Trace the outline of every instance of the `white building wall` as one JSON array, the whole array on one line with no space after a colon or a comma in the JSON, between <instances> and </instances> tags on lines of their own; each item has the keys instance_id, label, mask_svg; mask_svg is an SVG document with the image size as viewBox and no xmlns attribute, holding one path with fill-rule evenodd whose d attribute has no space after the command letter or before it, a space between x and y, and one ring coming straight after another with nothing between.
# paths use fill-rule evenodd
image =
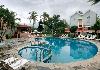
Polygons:
<instances>
[{"instance_id":1,"label":"white building wall","mask_svg":"<svg viewBox=\"0 0 100 70\"><path fill-rule=\"evenodd\" d=\"M94 14L94 12L89 10L89 11L86 12L83 16L83 22L84 26L93 26L95 24L96 20L96 16L97 16L95 12Z\"/></svg>"},{"instance_id":2,"label":"white building wall","mask_svg":"<svg viewBox=\"0 0 100 70\"><path fill-rule=\"evenodd\" d=\"M75 13L72 17L71 15L70 22L70 26L78 26L78 18L82 16L81 15L77 13Z\"/></svg>"},{"instance_id":3,"label":"white building wall","mask_svg":"<svg viewBox=\"0 0 100 70\"><path fill-rule=\"evenodd\" d=\"M97 14L94 12L90 10L88 11L82 16L80 15L82 14L75 13L75 14L71 16L70 21L70 26L75 26L73 25L78 26L78 20L81 16L83 23L84 28L86 26L90 26L90 27L94 25L96 21Z\"/></svg>"}]
</instances>

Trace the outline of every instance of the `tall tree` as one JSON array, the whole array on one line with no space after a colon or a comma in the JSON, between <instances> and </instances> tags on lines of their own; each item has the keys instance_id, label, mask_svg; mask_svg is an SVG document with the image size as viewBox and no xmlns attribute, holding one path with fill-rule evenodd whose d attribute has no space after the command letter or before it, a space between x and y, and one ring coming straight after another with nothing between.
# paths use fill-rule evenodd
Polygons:
<instances>
[{"instance_id":1,"label":"tall tree","mask_svg":"<svg viewBox=\"0 0 100 70\"><path fill-rule=\"evenodd\" d=\"M97 34L97 39L99 36L97 31L100 30L100 19L97 19L96 24L95 22L94 26L90 27L95 30L95 34Z\"/></svg>"},{"instance_id":2,"label":"tall tree","mask_svg":"<svg viewBox=\"0 0 100 70\"><path fill-rule=\"evenodd\" d=\"M49 18L49 14L46 13L48 12L43 12L43 16L42 14L43 18L43 22L46 22Z\"/></svg>"},{"instance_id":3,"label":"tall tree","mask_svg":"<svg viewBox=\"0 0 100 70\"><path fill-rule=\"evenodd\" d=\"M49 18L46 22L45 24L44 22L45 28L45 32L51 34L53 27L53 19L54 18L50 17Z\"/></svg>"},{"instance_id":4,"label":"tall tree","mask_svg":"<svg viewBox=\"0 0 100 70\"><path fill-rule=\"evenodd\" d=\"M30 14L30 18L33 22L33 29L34 27L35 22L36 24L37 17L37 15L38 17L37 12L33 11L28 14Z\"/></svg>"},{"instance_id":5,"label":"tall tree","mask_svg":"<svg viewBox=\"0 0 100 70\"><path fill-rule=\"evenodd\" d=\"M56 25L59 23L60 19L60 15L53 15L52 24L51 23L52 27L52 36L54 33L54 31L56 31ZM55 32L55 33L56 33L57 32Z\"/></svg>"},{"instance_id":6,"label":"tall tree","mask_svg":"<svg viewBox=\"0 0 100 70\"><path fill-rule=\"evenodd\" d=\"M6 25L14 25L15 23L15 12L11 11L9 11L7 7L5 10L4 6L1 6L0 9L0 18L3 18L5 23L6 21L8 24Z\"/></svg>"},{"instance_id":7,"label":"tall tree","mask_svg":"<svg viewBox=\"0 0 100 70\"><path fill-rule=\"evenodd\" d=\"M14 30L12 29L16 27L14 27L16 24L15 20L16 20L15 16L15 12L11 11L9 11L9 9L4 7L4 5L1 5L0 8L0 25L1 23L0 36L2 40L3 36L5 36L5 35L8 31L7 30L11 29ZM5 24L7 28L5 30ZM10 29L7 29L8 28Z\"/></svg>"},{"instance_id":8,"label":"tall tree","mask_svg":"<svg viewBox=\"0 0 100 70\"><path fill-rule=\"evenodd\" d=\"M99 29L100 31L100 19L97 19L96 23L95 23L93 27L92 25L92 29L94 29L96 34Z\"/></svg>"},{"instance_id":9,"label":"tall tree","mask_svg":"<svg viewBox=\"0 0 100 70\"><path fill-rule=\"evenodd\" d=\"M48 24L49 14L47 12L43 12L43 14L41 16L43 21L44 27L44 31L42 32L46 33L46 29Z\"/></svg>"},{"instance_id":10,"label":"tall tree","mask_svg":"<svg viewBox=\"0 0 100 70\"><path fill-rule=\"evenodd\" d=\"M67 21L66 23L65 20L61 20L60 17L60 15L54 15L51 17L49 17L48 21L47 19L47 23L46 26L47 24L46 31L52 34L52 35L56 34L55 35L63 34L65 30L66 27L68 27Z\"/></svg>"}]
</instances>

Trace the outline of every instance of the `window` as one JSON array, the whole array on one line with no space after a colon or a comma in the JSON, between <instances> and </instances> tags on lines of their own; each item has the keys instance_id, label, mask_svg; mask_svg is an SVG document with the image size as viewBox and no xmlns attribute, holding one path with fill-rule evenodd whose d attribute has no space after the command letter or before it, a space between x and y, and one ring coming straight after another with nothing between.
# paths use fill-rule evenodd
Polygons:
<instances>
[{"instance_id":1,"label":"window","mask_svg":"<svg viewBox=\"0 0 100 70\"><path fill-rule=\"evenodd\" d=\"M87 19L90 19L90 16L88 16Z\"/></svg>"},{"instance_id":2,"label":"window","mask_svg":"<svg viewBox=\"0 0 100 70\"><path fill-rule=\"evenodd\" d=\"M90 23L90 16L88 16L87 19L87 23Z\"/></svg>"},{"instance_id":3,"label":"window","mask_svg":"<svg viewBox=\"0 0 100 70\"><path fill-rule=\"evenodd\" d=\"M82 25L79 25L79 27L82 27Z\"/></svg>"},{"instance_id":4,"label":"window","mask_svg":"<svg viewBox=\"0 0 100 70\"><path fill-rule=\"evenodd\" d=\"M92 27L88 27L88 30L92 29L90 28Z\"/></svg>"}]
</instances>

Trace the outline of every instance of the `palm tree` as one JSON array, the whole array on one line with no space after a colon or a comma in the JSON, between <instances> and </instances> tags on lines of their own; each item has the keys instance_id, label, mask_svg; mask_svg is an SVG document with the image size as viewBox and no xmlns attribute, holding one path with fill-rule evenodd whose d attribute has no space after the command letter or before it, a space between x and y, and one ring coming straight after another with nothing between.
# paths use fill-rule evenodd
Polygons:
<instances>
[{"instance_id":1,"label":"palm tree","mask_svg":"<svg viewBox=\"0 0 100 70\"><path fill-rule=\"evenodd\" d=\"M89 2L93 2L93 4L95 4L99 2L100 0L89 0Z\"/></svg>"},{"instance_id":2,"label":"palm tree","mask_svg":"<svg viewBox=\"0 0 100 70\"><path fill-rule=\"evenodd\" d=\"M54 22L55 21L59 21L60 17L60 15L53 15Z\"/></svg>"},{"instance_id":3,"label":"palm tree","mask_svg":"<svg viewBox=\"0 0 100 70\"><path fill-rule=\"evenodd\" d=\"M52 35L53 35L56 28L56 24L59 23L60 19L60 15L53 15L52 27Z\"/></svg>"},{"instance_id":4,"label":"palm tree","mask_svg":"<svg viewBox=\"0 0 100 70\"><path fill-rule=\"evenodd\" d=\"M43 12L43 15L40 16L43 16L43 22L47 21L49 18L49 14L46 13L48 12Z\"/></svg>"},{"instance_id":5,"label":"palm tree","mask_svg":"<svg viewBox=\"0 0 100 70\"><path fill-rule=\"evenodd\" d=\"M28 14L32 15L30 17L31 20L33 20L33 27L34 29L34 25L36 22L37 16L38 16L36 12L34 11L33 11Z\"/></svg>"},{"instance_id":6,"label":"palm tree","mask_svg":"<svg viewBox=\"0 0 100 70\"><path fill-rule=\"evenodd\" d=\"M43 17L42 19L43 19L44 28L44 32L46 32L46 28L48 24L49 14L47 12L43 12L43 13L40 17L40 18Z\"/></svg>"}]
</instances>

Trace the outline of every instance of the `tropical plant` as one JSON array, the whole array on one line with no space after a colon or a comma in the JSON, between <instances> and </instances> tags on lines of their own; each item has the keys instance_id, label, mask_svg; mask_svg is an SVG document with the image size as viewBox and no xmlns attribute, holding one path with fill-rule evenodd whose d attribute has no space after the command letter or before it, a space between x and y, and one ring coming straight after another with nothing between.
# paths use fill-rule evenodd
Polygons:
<instances>
[{"instance_id":1,"label":"tropical plant","mask_svg":"<svg viewBox=\"0 0 100 70\"><path fill-rule=\"evenodd\" d=\"M48 12L43 12L43 15L40 16L43 16L43 22L46 22L49 18L49 14L46 13Z\"/></svg>"},{"instance_id":2,"label":"tropical plant","mask_svg":"<svg viewBox=\"0 0 100 70\"><path fill-rule=\"evenodd\" d=\"M46 22L42 22L44 23L44 28L45 30L44 29L45 33L51 34L52 28L53 18L51 16Z\"/></svg>"},{"instance_id":3,"label":"tropical plant","mask_svg":"<svg viewBox=\"0 0 100 70\"><path fill-rule=\"evenodd\" d=\"M43 12L43 14L41 16L43 21L44 27L44 31L42 32L46 33L46 29L48 24L49 14L47 12Z\"/></svg>"},{"instance_id":4,"label":"tropical plant","mask_svg":"<svg viewBox=\"0 0 100 70\"><path fill-rule=\"evenodd\" d=\"M11 11L9 11L7 7L5 10L4 6L1 6L0 9L0 18L3 18L5 24L7 21L8 25L7 23L8 27L10 24L12 27L16 24L15 21L15 12Z\"/></svg>"},{"instance_id":5,"label":"tropical plant","mask_svg":"<svg viewBox=\"0 0 100 70\"><path fill-rule=\"evenodd\" d=\"M71 26L70 30L71 34L70 32L70 37L72 38L76 37L75 31L76 32L78 27L76 26Z\"/></svg>"},{"instance_id":6,"label":"tropical plant","mask_svg":"<svg viewBox=\"0 0 100 70\"><path fill-rule=\"evenodd\" d=\"M90 27L95 30L95 35L96 33L98 38L98 32L96 31L100 30L100 19L98 18L95 24L93 25L95 26Z\"/></svg>"},{"instance_id":7,"label":"tropical plant","mask_svg":"<svg viewBox=\"0 0 100 70\"><path fill-rule=\"evenodd\" d=\"M34 24L36 23L37 17L37 15L38 17L37 12L33 11L28 13L30 14L30 17L29 19L31 19L30 22L32 19L33 23L33 28L31 29L34 29Z\"/></svg>"},{"instance_id":8,"label":"tropical plant","mask_svg":"<svg viewBox=\"0 0 100 70\"><path fill-rule=\"evenodd\" d=\"M70 29L71 34L72 33L75 33L78 27L76 26L72 26Z\"/></svg>"},{"instance_id":9,"label":"tropical plant","mask_svg":"<svg viewBox=\"0 0 100 70\"><path fill-rule=\"evenodd\" d=\"M15 21L16 20L15 15L16 17L15 12L11 11L9 11L9 9L4 7L4 5L1 5L0 8L0 20L1 26L0 33L1 41L2 39L5 35L7 31L7 30L11 29L12 31L14 29L16 24ZM5 23L7 28L5 29L4 27ZM10 29L7 29L8 28Z\"/></svg>"},{"instance_id":10,"label":"tropical plant","mask_svg":"<svg viewBox=\"0 0 100 70\"><path fill-rule=\"evenodd\" d=\"M63 34L65 30L66 27L68 27L68 25L66 21L65 20L61 20L60 17L60 15L53 15L53 17L49 17L47 21L46 19L46 23L45 26L46 24L45 28L46 32L52 34L52 35L56 35Z\"/></svg>"},{"instance_id":11,"label":"tropical plant","mask_svg":"<svg viewBox=\"0 0 100 70\"><path fill-rule=\"evenodd\" d=\"M57 26L61 26L56 24L59 24L60 20L60 15L53 15L52 28L52 35L55 33L55 35L57 30L55 30L60 27ZM54 32L54 31L55 31L56 32ZM56 28L56 27L57 27L57 28Z\"/></svg>"},{"instance_id":12,"label":"tropical plant","mask_svg":"<svg viewBox=\"0 0 100 70\"><path fill-rule=\"evenodd\" d=\"M95 34L97 31L98 30L100 30L100 21L98 19L95 24L93 24L95 25L91 27L95 30Z\"/></svg>"}]
</instances>

